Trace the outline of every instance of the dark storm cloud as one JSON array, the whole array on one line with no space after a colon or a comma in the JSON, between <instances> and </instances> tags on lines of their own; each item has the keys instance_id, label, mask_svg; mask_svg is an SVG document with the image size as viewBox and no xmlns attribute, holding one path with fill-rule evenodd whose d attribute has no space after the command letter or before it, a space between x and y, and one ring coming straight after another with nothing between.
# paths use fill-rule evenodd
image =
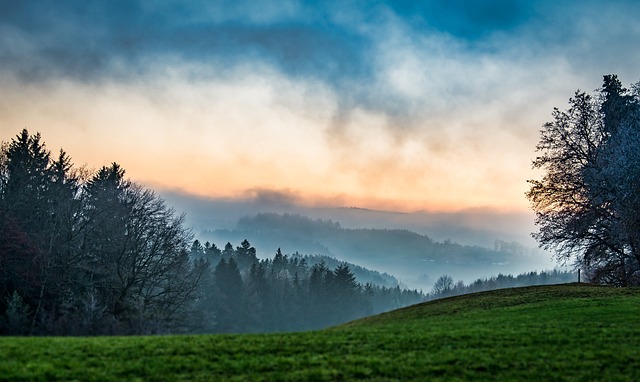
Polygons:
<instances>
[{"instance_id":1,"label":"dark storm cloud","mask_svg":"<svg viewBox=\"0 0 640 382\"><path fill-rule=\"evenodd\" d=\"M617 13L620 17L631 16L638 11L636 1L608 1L606 7L595 1L572 1L568 2L509 0L470 1L462 0L417 2L405 0L355 3L329 2L318 5L313 2L262 2L222 1L206 2L90 1L16 1L2 0L0 4L0 27L3 33L0 61L4 67L13 67L25 73L48 75L62 74L78 77L106 74L114 61L120 59L136 68L138 61L151 55L168 54L196 60L230 62L257 57L278 65L288 74L323 76L329 78L364 76L371 74L370 57L373 44L385 34L382 15L388 9L402 23L408 25L416 39L436 32L447 34L468 42L467 49L479 41L499 33L515 33L527 26L534 26L544 43L567 43L562 38L575 39L573 34L582 32L585 23L592 23L595 29L600 22L610 24L614 31L619 27L609 17ZM293 3L291 12L273 11Z\"/></svg>"},{"instance_id":2,"label":"dark storm cloud","mask_svg":"<svg viewBox=\"0 0 640 382\"><path fill-rule=\"evenodd\" d=\"M475 40L497 32L507 32L517 27L535 14L536 6L539 2L515 0L496 0L478 1L460 0L438 1L418 1L402 0L389 3L390 7L400 15L414 24L419 26L432 28L464 39Z\"/></svg>"},{"instance_id":3,"label":"dark storm cloud","mask_svg":"<svg viewBox=\"0 0 640 382\"><path fill-rule=\"evenodd\" d=\"M184 60L230 66L239 62L261 60L281 68L283 72L293 76L315 77L330 81L338 81L343 77L356 78L367 71L363 56L368 44L367 39L343 27L319 19L306 22L292 19L267 23L256 23L242 19L228 20L215 18L225 10L213 10L210 18L198 16L198 8L177 5L156 9L144 6L142 2L109 1L105 2L70 2L26 1L7 3L0 15L0 26L4 35L1 41L0 63L5 69L10 68L23 79L39 80L60 75L85 81L98 80L106 76L137 75L151 61L168 56Z\"/></svg>"},{"instance_id":4,"label":"dark storm cloud","mask_svg":"<svg viewBox=\"0 0 640 382\"><path fill-rule=\"evenodd\" d=\"M224 77L226 71L248 63L269 66L295 81L319 81L333 90L337 98L336 129L348 120L351 111L357 108L383 113L394 126L409 126L417 119L416 114L433 109L437 99L447 104L465 97L482 97L483 79L495 80L496 74L483 72L485 68L524 66L522 71L553 77L553 72L545 73L543 68L565 62L575 74L592 77L615 71L623 76L636 66L640 53L635 53L628 48L640 35L633 20L640 14L635 1L566 1L487 0L342 2L285 1L121 1L0 1L0 75L8 73L26 83L63 78L84 82L141 79L153 69L189 63L212 69L204 75ZM403 72L409 78L398 81L397 74Z\"/></svg>"}]
</instances>

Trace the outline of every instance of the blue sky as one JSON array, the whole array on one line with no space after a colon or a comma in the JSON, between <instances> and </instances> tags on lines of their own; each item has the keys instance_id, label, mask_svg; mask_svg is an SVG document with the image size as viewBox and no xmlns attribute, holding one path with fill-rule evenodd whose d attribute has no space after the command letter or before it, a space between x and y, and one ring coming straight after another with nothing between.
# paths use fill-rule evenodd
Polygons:
<instances>
[{"instance_id":1,"label":"blue sky","mask_svg":"<svg viewBox=\"0 0 640 382\"><path fill-rule=\"evenodd\" d=\"M408 210L451 210L473 208L526 210L526 179L537 176L529 169L540 126L549 119L553 106L562 107L577 88L592 92L600 85L603 74L616 73L626 85L639 80L640 3L633 1L329 1L320 3L300 1L0 1L0 139L7 140L24 127L41 133L51 149L64 147L78 164L94 168L113 161L121 162L132 178L152 187L217 198L245 198L273 192L300 203Z\"/></svg>"}]
</instances>

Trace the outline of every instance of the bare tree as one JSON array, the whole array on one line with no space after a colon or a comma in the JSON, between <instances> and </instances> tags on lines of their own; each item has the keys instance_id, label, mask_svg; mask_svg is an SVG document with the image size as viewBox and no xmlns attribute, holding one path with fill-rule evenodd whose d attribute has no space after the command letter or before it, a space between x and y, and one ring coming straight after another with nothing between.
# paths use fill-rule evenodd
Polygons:
<instances>
[{"instance_id":1,"label":"bare tree","mask_svg":"<svg viewBox=\"0 0 640 382\"><path fill-rule=\"evenodd\" d=\"M529 180L530 188L526 195L531 202L539 230L534 236L543 248L556 251L557 259L564 262L574 261L591 275L592 281L623 285L638 283L640 258L638 243L637 206L639 188L635 177L631 176L640 163L636 145L640 127L638 115L638 97L622 87L615 75L604 76L604 85L596 98L578 90L569 101L570 107L564 112L555 108L553 113L554 121L544 124L537 150L539 155L533 162L534 169L542 170L544 174L541 180Z\"/></svg>"},{"instance_id":2,"label":"bare tree","mask_svg":"<svg viewBox=\"0 0 640 382\"><path fill-rule=\"evenodd\" d=\"M455 285L452 277L448 275L441 275L436 281L432 289L432 295L437 298L442 297L446 297L452 294Z\"/></svg>"},{"instance_id":3,"label":"bare tree","mask_svg":"<svg viewBox=\"0 0 640 382\"><path fill-rule=\"evenodd\" d=\"M182 317L196 293L197 285L204 270L203 266L193 267L188 256L188 248L193 236L183 226L185 217L179 216L151 191L124 180L124 171L115 163L108 167L103 167L87 185L87 210L88 227L86 236L87 268L93 283L92 288L98 291L109 312L116 318L129 324L132 331L138 333L161 332L175 327L176 322Z\"/></svg>"}]
</instances>

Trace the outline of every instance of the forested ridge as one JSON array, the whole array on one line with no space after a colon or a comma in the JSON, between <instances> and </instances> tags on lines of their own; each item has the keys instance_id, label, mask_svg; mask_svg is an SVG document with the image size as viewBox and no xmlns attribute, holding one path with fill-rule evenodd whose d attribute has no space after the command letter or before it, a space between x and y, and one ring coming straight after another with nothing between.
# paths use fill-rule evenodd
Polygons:
<instances>
[{"instance_id":1,"label":"forested ridge","mask_svg":"<svg viewBox=\"0 0 640 382\"><path fill-rule=\"evenodd\" d=\"M345 228L337 221L316 219L297 214L259 213L239 219L234 229L203 230L198 237L215 242L239 242L245 238L250 240L257 249L274 251L278 248L291 253L296 251L338 258L371 269L383 269L397 277L413 288L429 290L437 277L443 274L451 274L469 281L474 280L481 275L495 275L501 273L520 273L540 268L540 258L546 255L516 242L495 239L492 248L459 244L451 240L437 241L428 236L405 229L355 228ZM271 252L261 252L260 257L271 256ZM365 281L376 282L374 278Z\"/></svg>"},{"instance_id":2,"label":"forested ridge","mask_svg":"<svg viewBox=\"0 0 640 382\"><path fill-rule=\"evenodd\" d=\"M331 270L323 260L311 265L309 260L315 258L298 254L288 255L278 249L273 258L260 260L256 256L256 249L246 240L234 249L228 242L222 250L208 242L203 246L197 239L192 246L191 256L198 261L206 261L214 270L200 285L202 298L197 303L197 311L203 321L201 326L212 332L259 332L305 330L321 328L424 301L426 296L418 291L358 282L354 274L346 263L341 263Z\"/></svg>"},{"instance_id":3,"label":"forested ridge","mask_svg":"<svg viewBox=\"0 0 640 382\"><path fill-rule=\"evenodd\" d=\"M463 245L447 240L440 242L433 240L429 236L402 229L344 228L340 223L329 220L316 219L294 214L260 213L252 216L245 216L238 221L235 230L209 230L202 233L203 237L225 237L236 239L249 235L257 241L268 242L275 240L304 252L329 254L338 253L351 253L358 258L377 261L381 260L385 261L392 257L395 261L428 260L465 264L482 264L511 261L515 258L528 255L528 249L517 243L509 243L498 241L493 249L476 246Z\"/></svg>"},{"instance_id":4,"label":"forested ridge","mask_svg":"<svg viewBox=\"0 0 640 382\"><path fill-rule=\"evenodd\" d=\"M179 216L152 191L125 179L125 171L117 162L93 171L74 167L68 154L61 149L57 157L52 155L38 134L31 134L25 129L9 142L3 143L0 153L0 333L13 335L40 334L72 335L263 331L299 330L323 327L421 301L425 297L419 292L358 282L346 262L330 268L316 257L276 253L273 259L258 260L255 249L245 240L235 249L229 243L222 251L213 245L201 245L184 225L184 216ZM377 273L379 284L396 280ZM377 275L362 268L359 273Z\"/></svg>"}]
</instances>

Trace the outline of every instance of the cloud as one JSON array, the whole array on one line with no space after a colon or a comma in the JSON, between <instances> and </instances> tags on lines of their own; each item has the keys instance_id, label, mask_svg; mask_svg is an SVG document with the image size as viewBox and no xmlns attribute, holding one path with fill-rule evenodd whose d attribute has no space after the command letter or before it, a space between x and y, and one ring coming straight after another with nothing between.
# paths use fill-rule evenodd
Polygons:
<instances>
[{"instance_id":1,"label":"cloud","mask_svg":"<svg viewBox=\"0 0 640 382\"><path fill-rule=\"evenodd\" d=\"M61 80L25 86L17 79L3 79L7 92L0 100L3 136L10 137L22 127L40 131L51 147L63 146L74 157L98 166L115 160L122 163L131 176L144 183L170 187L178 185L195 193L223 196L241 193L250 188L303 184L310 178L321 178L329 173L325 164L330 154L323 144L326 121L330 120L335 104L333 93L323 83L294 81L269 67L255 64L222 71L222 75L213 67L174 61L171 66L160 65L135 82L113 81L96 84L67 80ZM309 182L306 191L322 180Z\"/></svg>"},{"instance_id":2,"label":"cloud","mask_svg":"<svg viewBox=\"0 0 640 382\"><path fill-rule=\"evenodd\" d=\"M2 32L0 62L5 69L12 70L24 80L39 80L62 76L83 81L100 81L114 77L135 77L146 71L148 63L164 56L174 56L183 60L214 64L218 66L235 66L244 62L263 61L273 65L292 76L322 78L326 81L337 81L345 77L357 77L366 65L361 54L365 39L347 28L330 23L317 22L320 16L316 10L294 1L249 3L225 1L221 2L173 2L165 3L108 1L100 2L70 2L56 3L36 1L27 1L13 4L0 17L0 28ZM306 9L313 14L305 14Z\"/></svg>"},{"instance_id":3,"label":"cloud","mask_svg":"<svg viewBox=\"0 0 640 382\"><path fill-rule=\"evenodd\" d=\"M527 208L523 195L539 127L549 118L553 106L562 106L577 87L589 91L599 86L602 73L618 73L624 82L635 82L640 53L632 48L640 37L636 20L640 9L634 2L617 1L604 5L598 2L535 2L500 0L479 3L458 1L448 2L331 2L320 4L302 1L248 3L238 2L65 2L29 1L9 3L0 16L0 120L3 137L9 137L23 127L41 131L51 147L62 146L80 161L100 165L117 159L140 181L163 188L182 188L201 195L242 198L248 192L279 200L283 195L297 200L392 206L403 209L490 207Z\"/></svg>"},{"instance_id":4,"label":"cloud","mask_svg":"<svg viewBox=\"0 0 640 382\"><path fill-rule=\"evenodd\" d=\"M396 106L407 98L394 99L393 88L388 95L385 88L367 86L377 75L376 63L380 48L401 34L419 49L429 49L439 57L458 52L466 53L448 56L449 63L477 55L501 56L516 51L534 57L564 57L575 65L589 61L590 68L604 62L616 69L630 70L634 63L620 58L627 55L638 56L627 48L640 33L635 18L639 13L637 3L630 1L613 1L604 6L599 2L535 2L508 0L481 2L456 0L448 2L430 1L425 2L385 1L372 6L365 2L328 2L318 6L315 2L295 1L264 2L226 1L167 2L129 1L68 2L28 1L8 3L0 17L0 62L5 70L14 70L24 80L39 80L62 76L83 81L99 81L117 76L131 78L145 72L150 62L170 55L188 61L231 67L247 62L260 61L272 65L286 75L300 79L313 78L336 88L339 93L357 91L340 99L350 107L380 107L382 98ZM412 72L430 62L407 60L397 69ZM459 65L455 65L447 72L430 71L433 76L451 80L459 72Z\"/></svg>"},{"instance_id":5,"label":"cloud","mask_svg":"<svg viewBox=\"0 0 640 382\"><path fill-rule=\"evenodd\" d=\"M249 189L244 192L241 198L247 201L258 204L267 209L277 207L288 207L292 205L301 204L303 198L300 194L294 191L290 191L286 190L282 191L267 189Z\"/></svg>"},{"instance_id":6,"label":"cloud","mask_svg":"<svg viewBox=\"0 0 640 382\"><path fill-rule=\"evenodd\" d=\"M531 1L511 0L493 0L480 2L461 0L454 0L445 2L437 1L411 2L407 1L389 2L390 7L399 15L411 20L415 20L417 16L421 16L416 20L435 30L442 31L458 38L476 40L493 33L511 31L532 16L535 6Z\"/></svg>"}]
</instances>

